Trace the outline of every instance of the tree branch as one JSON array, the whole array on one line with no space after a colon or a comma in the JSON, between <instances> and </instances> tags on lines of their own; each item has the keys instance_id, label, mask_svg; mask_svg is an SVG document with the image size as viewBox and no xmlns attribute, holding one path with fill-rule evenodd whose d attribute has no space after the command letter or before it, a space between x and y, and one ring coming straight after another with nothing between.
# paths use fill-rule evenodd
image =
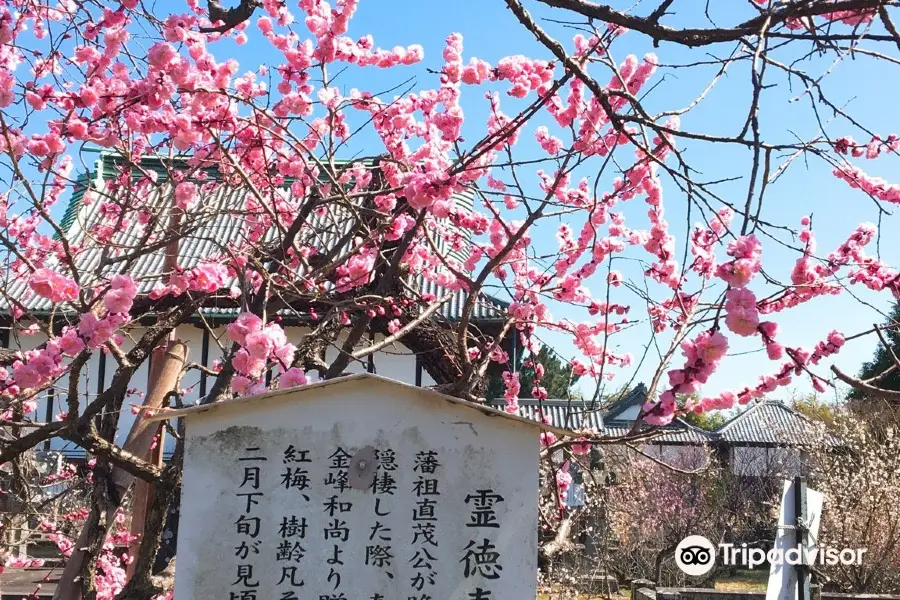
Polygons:
<instances>
[{"instance_id":1,"label":"tree branch","mask_svg":"<svg viewBox=\"0 0 900 600\"><path fill-rule=\"evenodd\" d=\"M207 6L209 14L209 19L211 23L215 23L219 22L222 24L209 27L200 27L199 30L203 33L223 33L232 29L250 18L257 7L263 6L259 0L242 0L238 6L228 9L223 8L218 0L207 0Z\"/></svg>"},{"instance_id":2,"label":"tree branch","mask_svg":"<svg viewBox=\"0 0 900 600\"><path fill-rule=\"evenodd\" d=\"M801 19L841 11L874 11L883 7L896 5L893 0L839 0L834 2L800 3L781 4L771 12L766 11L759 16L729 28L692 28L676 29L659 24L655 13L648 17L641 17L618 11L605 4L598 4L584 0L538 0L548 6L569 10L587 17L640 32L651 37L656 45L662 40L691 47L698 47L719 43L736 41L745 36L756 36L767 19L771 19L771 27L790 19Z\"/></svg>"}]
</instances>

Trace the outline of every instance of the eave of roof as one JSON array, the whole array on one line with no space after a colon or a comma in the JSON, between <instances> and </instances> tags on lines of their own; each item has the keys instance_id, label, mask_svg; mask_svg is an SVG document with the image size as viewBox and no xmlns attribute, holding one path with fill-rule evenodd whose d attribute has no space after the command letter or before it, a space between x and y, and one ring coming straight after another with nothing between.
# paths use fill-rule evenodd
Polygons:
<instances>
[{"instance_id":1,"label":"eave of roof","mask_svg":"<svg viewBox=\"0 0 900 600\"><path fill-rule=\"evenodd\" d=\"M603 434L603 420L599 411L593 410L580 401L563 399L549 399L540 401L533 399L520 399L518 403L519 407L518 415L538 422L542 422L542 417L548 418L552 424L571 429L587 429ZM490 404L500 410L504 410L504 402L495 400Z\"/></svg>"},{"instance_id":2,"label":"eave of roof","mask_svg":"<svg viewBox=\"0 0 900 600\"><path fill-rule=\"evenodd\" d=\"M681 419L676 419L671 423L664 426L655 426L640 430L641 432L650 431L659 433L650 439L650 443L680 445L700 445L710 443L714 440L708 432L693 426ZM612 420L604 423L605 432L616 437L622 437L630 433L633 426L633 421Z\"/></svg>"},{"instance_id":3,"label":"eave of roof","mask_svg":"<svg viewBox=\"0 0 900 600\"><path fill-rule=\"evenodd\" d=\"M599 435L610 437L626 437L631 431L634 422L625 420L606 420L603 412L591 407L591 403L573 399L518 399L519 415L539 422L544 417L549 418L552 423L568 428L593 430ZM711 434L680 419L675 419L671 424L661 427L653 427L641 430L642 433L649 430L656 433L648 442L657 443L679 445L698 445L712 442ZM494 400L491 405L503 408L502 401Z\"/></svg>"}]
</instances>

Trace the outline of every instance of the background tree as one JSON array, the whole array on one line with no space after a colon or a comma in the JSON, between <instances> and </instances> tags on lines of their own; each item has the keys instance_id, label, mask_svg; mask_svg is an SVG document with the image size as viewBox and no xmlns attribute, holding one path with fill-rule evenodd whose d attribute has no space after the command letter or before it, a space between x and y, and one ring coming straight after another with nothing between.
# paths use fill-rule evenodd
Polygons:
<instances>
[{"instance_id":1,"label":"background tree","mask_svg":"<svg viewBox=\"0 0 900 600\"><path fill-rule=\"evenodd\" d=\"M819 423L823 423L829 426L833 425L836 417L836 404L821 400L814 393L793 398L790 405L796 410L813 421Z\"/></svg>"},{"instance_id":2,"label":"background tree","mask_svg":"<svg viewBox=\"0 0 900 600\"><path fill-rule=\"evenodd\" d=\"M533 390L536 384L546 392L546 398L563 399L576 399L580 396L571 389L578 381L580 376L574 374L571 366L565 361L551 348L542 344L534 357L530 355L519 359L518 373L520 385L519 398L534 398ZM488 398L501 398L504 394L505 385L501 377L493 377L487 382ZM536 365L541 372L541 377L536 377Z\"/></svg>"},{"instance_id":3,"label":"background tree","mask_svg":"<svg viewBox=\"0 0 900 600\"><path fill-rule=\"evenodd\" d=\"M888 317L881 325L883 337L887 345L879 341L872 360L865 363L860 370L859 379L874 383L880 388L887 390L900 391L900 369L895 366L891 353L897 356L900 351L900 302L895 302ZM851 387L849 397L854 400L861 400L867 397L867 391Z\"/></svg>"},{"instance_id":4,"label":"background tree","mask_svg":"<svg viewBox=\"0 0 900 600\"><path fill-rule=\"evenodd\" d=\"M900 482L896 476L900 463L900 430L897 425L879 418L865 419L854 413L845 411L838 415L834 432L843 447L837 450L821 445L814 454L815 475L812 485L826 495L819 538L821 545L836 548L865 548L867 552L859 565L821 566L830 586L841 590L874 593L897 593L900 589L900 502Z\"/></svg>"},{"instance_id":5,"label":"background tree","mask_svg":"<svg viewBox=\"0 0 900 600\"><path fill-rule=\"evenodd\" d=\"M727 415L719 411L705 413L688 413L684 416L684 420L690 424L706 431L714 431L723 425L728 419Z\"/></svg>"},{"instance_id":6,"label":"background tree","mask_svg":"<svg viewBox=\"0 0 900 600\"><path fill-rule=\"evenodd\" d=\"M578 394L573 395L572 387L578 382L580 376L573 373L571 365L563 361L553 349L543 344L539 351L533 356L526 358L520 373L521 387L521 398L535 398L533 387L537 386L544 388L548 398L571 399L576 398ZM536 376L536 371L540 371L540 377Z\"/></svg>"},{"instance_id":7,"label":"background tree","mask_svg":"<svg viewBox=\"0 0 900 600\"><path fill-rule=\"evenodd\" d=\"M688 535L703 535L715 543L724 539L729 527L723 501L725 480L719 468L711 464L700 470L689 464L673 464L666 466L630 452L614 463L617 476L606 494L605 509L618 553L613 563L624 567L626 578L649 577L660 585L683 585L687 582L674 563L674 552L678 543Z\"/></svg>"}]
</instances>

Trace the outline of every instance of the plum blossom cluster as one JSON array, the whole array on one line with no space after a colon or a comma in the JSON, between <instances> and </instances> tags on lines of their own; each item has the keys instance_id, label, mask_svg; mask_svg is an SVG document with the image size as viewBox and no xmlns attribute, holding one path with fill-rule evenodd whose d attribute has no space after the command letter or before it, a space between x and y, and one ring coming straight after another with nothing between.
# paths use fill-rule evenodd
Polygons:
<instances>
[{"instance_id":1,"label":"plum blossom cluster","mask_svg":"<svg viewBox=\"0 0 900 600\"><path fill-rule=\"evenodd\" d=\"M853 189L860 189L876 199L892 203L900 203L900 185L889 183L883 178L870 175L860 168L850 164L846 164L835 167L832 171L835 177L844 181Z\"/></svg>"},{"instance_id":2,"label":"plum blossom cluster","mask_svg":"<svg viewBox=\"0 0 900 600\"><path fill-rule=\"evenodd\" d=\"M695 310L699 300L699 294L690 294L683 292L679 292L671 297L665 299L661 302L652 304L647 309L654 332L659 333L664 331L670 326L677 328L686 323Z\"/></svg>"},{"instance_id":3,"label":"plum blossom cluster","mask_svg":"<svg viewBox=\"0 0 900 600\"><path fill-rule=\"evenodd\" d=\"M719 330L708 330L701 333L692 340L688 340L682 343L682 352L686 359L684 368L670 370L668 374L670 389L661 394L657 402L648 401L643 407L645 422L656 425L666 425L672 421L678 408L675 394L691 394L699 391L700 385L706 382L728 350L728 340Z\"/></svg>"},{"instance_id":4,"label":"plum blossom cluster","mask_svg":"<svg viewBox=\"0 0 900 600\"><path fill-rule=\"evenodd\" d=\"M716 261L715 252L716 248L728 230L735 212L729 207L725 207L716 213L710 221L708 228L697 224L691 233L690 240L690 249L694 259L691 268L701 276L708 279L715 273Z\"/></svg>"},{"instance_id":5,"label":"plum blossom cluster","mask_svg":"<svg viewBox=\"0 0 900 600\"><path fill-rule=\"evenodd\" d=\"M864 24L869 24L875 17L878 9L870 8L861 8L863 9L841 10L823 13L817 16L827 23L832 23L839 22L853 27ZM813 25L812 19L809 17L800 18L796 17L788 17L784 23L789 30L810 29ZM759 5L765 7L773 4L768 0L753 0Z\"/></svg>"},{"instance_id":6,"label":"plum blossom cluster","mask_svg":"<svg viewBox=\"0 0 900 600\"><path fill-rule=\"evenodd\" d=\"M610 335L618 331L624 324L628 322L627 318L623 318L619 323L611 322L607 319L593 323L570 323L563 321L557 323L556 328L569 333L573 336L573 342L588 362L586 364L577 358L570 361L574 374L580 376L587 375L591 377L598 378L605 374L609 380L614 375L610 369L605 369L605 365L622 366L627 366L631 364L632 356L628 353L617 353L608 348L607 342Z\"/></svg>"},{"instance_id":7,"label":"plum blossom cluster","mask_svg":"<svg viewBox=\"0 0 900 600\"><path fill-rule=\"evenodd\" d=\"M845 343L844 335L834 329L827 337L826 341L820 341L811 352L800 347L783 348L783 352L790 358L781 364L777 373L761 376L757 385L753 387L746 387L736 392L732 390L725 390L712 397L705 397L691 408L697 412L703 412L708 410L732 408L735 404L746 404L756 399L760 399L781 387L789 385L795 376L808 373L815 391L822 392L826 391L826 381L807 370L810 365L817 365L823 358L838 353Z\"/></svg>"},{"instance_id":8,"label":"plum blossom cluster","mask_svg":"<svg viewBox=\"0 0 900 600\"><path fill-rule=\"evenodd\" d=\"M12 365L12 373L0 367L0 396L15 397L26 393L24 409L28 412L34 400L27 395L41 389L68 369L63 359L76 357L87 348L99 349L109 342L120 344L123 338L116 332L131 319L128 312L131 308L137 291L132 278L126 275L116 275L111 279L108 289L103 297L103 304L106 310L99 313L89 312L82 314L76 327L65 326L59 336L54 337L41 347L21 353ZM30 285L40 293L53 295L49 288L58 289L51 275L41 274L37 286L32 278ZM0 418L8 420L12 413L7 409Z\"/></svg>"},{"instance_id":9,"label":"plum blossom cluster","mask_svg":"<svg viewBox=\"0 0 900 600\"><path fill-rule=\"evenodd\" d=\"M560 511L564 510L568 496L569 490L573 482L573 478L570 472L570 461L565 461L555 473L555 480L558 496Z\"/></svg>"},{"instance_id":10,"label":"plum blossom cluster","mask_svg":"<svg viewBox=\"0 0 900 600\"><path fill-rule=\"evenodd\" d=\"M553 77L553 65L545 61L535 60L519 55L502 58L494 69L487 61L472 57L468 64L464 64L462 55L463 49L463 40L461 34L455 33L448 37L443 55L445 62L443 73L443 81L453 84L460 82L467 85L476 85L488 81L509 81L512 85L507 94L517 98L523 98L533 90L543 93L547 90Z\"/></svg>"},{"instance_id":11,"label":"plum blossom cluster","mask_svg":"<svg viewBox=\"0 0 900 600\"><path fill-rule=\"evenodd\" d=\"M240 347L231 359L232 365L237 373L232 382L232 386L235 392L242 395L262 391L265 385L261 378L270 361L274 361L282 371L279 381L282 387L289 387L306 384L308 380L303 370L292 366L296 349L294 345L288 342L284 330L276 323L264 323L260 317L251 313L242 313L235 321L227 326L227 336Z\"/></svg>"},{"instance_id":12,"label":"plum blossom cluster","mask_svg":"<svg viewBox=\"0 0 900 600\"><path fill-rule=\"evenodd\" d=\"M752 235L742 236L730 242L727 247L727 254L734 259L719 265L716 271L716 275L734 288L744 288L761 268L761 258L762 248L756 236Z\"/></svg>"},{"instance_id":13,"label":"plum blossom cluster","mask_svg":"<svg viewBox=\"0 0 900 600\"><path fill-rule=\"evenodd\" d=\"M504 399L506 403L505 409L507 413L517 414L519 410L518 400L521 389L519 374L518 372L505 371L502 375L504 386Z\"/></svg>"},{"instance_id":14,"label":"plum blossom cluster","mask_svg":"<svg viewBox=\"0 0 900 600\"><path fill-rule=\"evenodd\" d=\"M887 151L896 153L900 148L900 137L894 134L890 134L884 139L877 135L873 136L868 144L861 144L857 142L850 136L843 136L836 139L834 143L834 150L840 154L850 155L856 158L863 157L867 159L874 159L879 157L883 151Z\"/></svg>"},{"instance_id":15,"label":"plum blossom cluster","mask_svg":"<svg viewBox=\"0 0 900 600\"><path fill-rule=\"evenodd\" d=\"M11 372L4 368L0 368L0 397L21 399L24 412L34 411L35 406L34 394L66 371L65 358L73 358L82 352L86 346L99 347L111 339L116 330L129 319L122 315L109 315L99 320L92 312L83 316L77 328L65 328L60 336L53 338L40 348L18 353L16 359L13 363ZM12 416L12 411L6 410L1 417L8 421Z\"/></svg>"},{"instance_id":16,"label":"plum blossom cluster","mask_svg":"<svg viewBox=\"0 0 900 600\"><path fill-rule=\"evenodd\" d=\"M120 556L117 552L117 547L129 547L136 539L126 528L126 513L121 507L115 512L112 529L103 541L96 564L95 582L98 600L113 600L124 587L127 582L126 567L134 558L128 555ZM72 554L76 543L68 536L62 533L57 523L44 519L39 523L39 527L49 540L56 544L62 555L67 558ZM87 516L85 510L79 510L72 514L59 516L63 520L74 520L83 519Z\"/></svg>"},{"instance_id":17,"label":"plum blossom cluster","mask_svg":"<svg viewBox=\"0 0 900 600\"><path fill-rule=\"evenodd\" d=\"M209 262L204 262L188 270L179 269L169 277L168 285L160 285L153 289L149 295L151 299L157 299L167 295L171 295L176 297L188 292L204 293L208 294L213 293L227 286L232 277L232 271L223 264Z\"/></svg>"},{"instance_id":18,"label":"plum blossom cluster","mask_svg":"<svg viewBox=\"0 0 900 600\"><path fill-rule=\"evenodd\" d=\"M760 303L760 313L772 313L796 306L818 296L839 294L843 288L834 278L842 268L849 267L848 279L851 284L861 284L874 291L890 290L895 297L900 297L900 288L897 271L882 261L866 254L865 247L875 239L878 231L874 224L866 223L859 224L843 243L822 261L814 259L816 241L809 216L800 220L803 227L799 237L804 243L804 252L797 260L791 273L792 287L781 294Z\"/></svg>"},{"instance_id":19,"label":"plum blossom cluster","mask_svg":"<svg viewBox=\"0 0 900 600\"><path fill-rule=\"evenodd\" d=\"M73 302L78 298L79 289L74 280L48 268L38 268L32 275L29 281L29 285L32 290L37 295L47 299L54 303Z\"/></svg>"},{"instance_id":20,"label":"plum blossom cluster","mask_svg":"<svg viewBox=\"0 0 900 600\"><path fill-rule=\"evenodd\" d=\"M733 259L717 265L715 275L731 286L725 296L726 325L730 331L742 336L751 336L762 330L764 341L772 357L784 350L773 340L778 328L774 323L760 323L756 297L753 292L745 287L761 268L761 244L753 234L736 238L727 245L727 254ZM683 368L670 370L668 374L670 388L663 392L656 402L648 401L644 406L645 419L648 423L662 425L670 423L679 408L676 399L676 394L691 394L697 392L715 370L728 349L728 341L715 325L712 329L703 332L693 340L682 343L682 351L687 359Z\"/></svg>"},{"instance_id":21,"label":"plum blossom cluster","mask_svg":"<svg viewBox=\"0 0 900 600\"><path fill-rule=\"evenodd\" d=\"M725 323L729 330L740 336L751 336L755 334L760 323L755 293L746 288L732 288L726 292L725 310L726 314Z\"/></svg>"}]
</instances>

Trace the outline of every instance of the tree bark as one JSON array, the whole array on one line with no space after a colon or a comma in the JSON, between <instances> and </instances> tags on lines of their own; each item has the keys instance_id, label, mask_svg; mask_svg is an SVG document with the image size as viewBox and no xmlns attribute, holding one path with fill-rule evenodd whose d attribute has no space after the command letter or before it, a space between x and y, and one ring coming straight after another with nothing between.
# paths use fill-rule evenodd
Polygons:
<instances>
[{"instance_id":1,"label":"tree bark","mask_svg":"<svg viewBox=\"0 0 900 600\"><path fill-rule=\"evenodd\" d=\"M149 390L144 405L156 408L160 407L168 394L175 386L188 355L188 346L181 340L170 340L163 351L154 351L154 358L151 365ZM80 586L76 585L76 579L83 570L86 553L81 550L87 546L94 530L99 526L99 515L92 510L76 542L75 549L67 562L59 583L54 600L78 600L81 596ZM145 421L142 415L138 415L127 438L124 449L138 457L148 457L154 435L158 429L156 424ZM132 516L132 533L142 531L148 503L152 502L147 493L152 487L140 480L139 483L146 487L136 487L133 497L133 505L141 514ZM110 478L121 499L135 480L134 476L120 469L113 469ZM134 553L141 542L140 539L128 552Z\"/></svg>"},{"instance_id":2,"label":"tree bark","mask_svg":"<svg viewBox=\"0 0 900 600\"><path fill-rule=\"evenodd\" d=\"M181 460L181 453L177 452L175 458L167 467L159 485L150 499L143 525L143 538L135 558L129 581L120 593L116 596L116 600L147 600L165 591L168 582L165 577L154 577L152 571L168 515L180 487L182 469Z\"/></svg>"},{"instance_id":3,"label":"tree bark","mask_svg":"<svg viewBox=\"0 0 900 600\"><path fill-rule=\"evenodd\" d=\"M163 351L155 352L150 375L149 389L145 402L146 406L157 408L162 406L167 396L178 384L182 370L187 361L189 349L182 340L171 340ZM152 463L162 467L163 439L159 440L155 450L151 451L153 440L161 432L162 422L147 423L142 412L137 416L124 447L137 455ZM132 535L142 536L144 525L149 509L154 503L154 486L142 480L135 481L133 476L123 472L114 472L115 484L120 491L124 490L134 481L131 530ZM143 537L139 537L129 549L129 554L134 557L143 543ZM128 569L129 576L133 573L134 562Z\"/></svg>"}]
</instances>

